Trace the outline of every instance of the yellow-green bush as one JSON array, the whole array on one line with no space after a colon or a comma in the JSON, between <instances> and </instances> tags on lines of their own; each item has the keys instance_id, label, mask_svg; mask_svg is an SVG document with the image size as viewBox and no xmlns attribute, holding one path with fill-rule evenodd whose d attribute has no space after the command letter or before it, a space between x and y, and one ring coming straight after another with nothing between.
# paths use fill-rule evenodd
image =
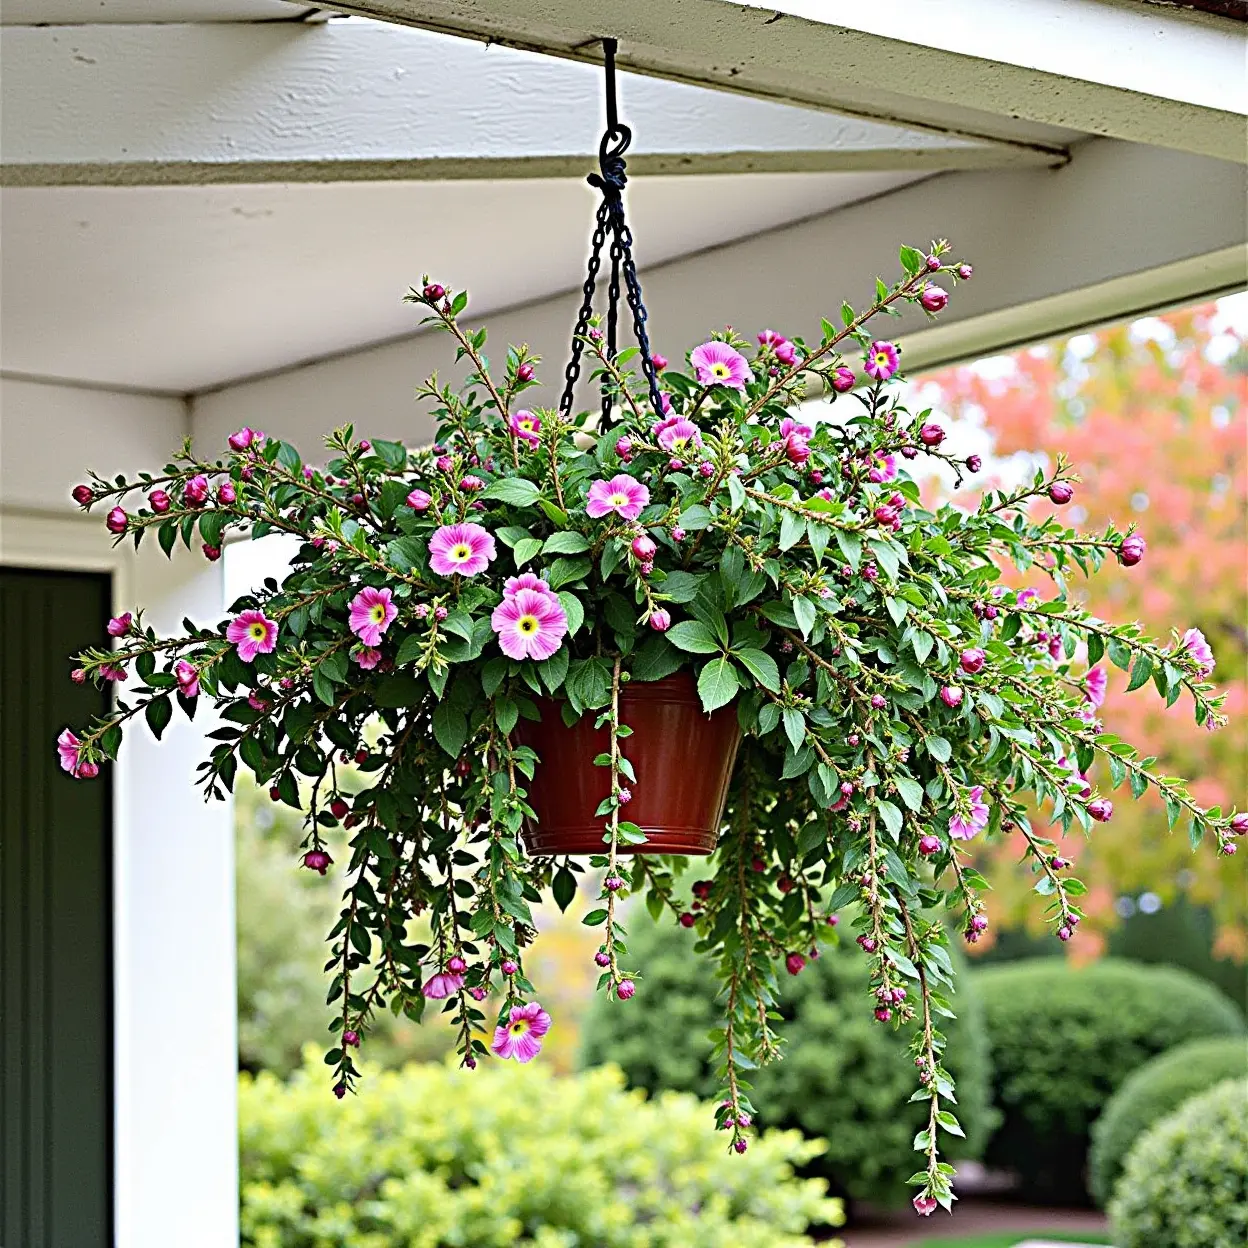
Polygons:
<instances>
[{"instance_id":1,"label":"yellow-green bush","mask_svg":"<svg viewBox=\"0 0 1248 1248\"><path fill-rule=\"evenodd\" d=\"M813 1224L840 1224L840 1202L826 1198L823 1181L795 1179L792 1171L824 1147L793 1132L769 1132L753 1140L745 1156L728 1155L725 1136L714 1131L709 1108L690 1095L667 1093L654 1100L625 1089L621 1072L609 1067L558 1079L543 1067L485 1064L474 1073L439 1065L410 1066L400 1072L369 1072L356 1095L337 1102L329 1090L325 1069L309 1050L305 1067L285 1083L268 1073L241 1076L239 1097L243 1244L253 1248L810 1248L804 1231Z\"/></svg>"}]
</instances>

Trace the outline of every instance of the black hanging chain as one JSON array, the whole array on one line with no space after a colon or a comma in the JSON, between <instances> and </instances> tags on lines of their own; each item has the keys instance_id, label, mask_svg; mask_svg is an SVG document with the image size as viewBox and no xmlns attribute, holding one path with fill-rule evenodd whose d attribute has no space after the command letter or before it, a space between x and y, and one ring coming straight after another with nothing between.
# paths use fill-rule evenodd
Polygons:
<instances>
[{"instance_id":1,"label":"black hanging chain","mask_svg":"<svg viewBox=\"0 0 1248 1248\"><path fill-rule=\"evenodd\" d=\"M627 179L624 155L631 143L631 129L618 121L615 79L616 39L604 39L604 53L607 125L599 147L599 172L588 176L587 181L602 192L603 200L597 211L582 302L573 335L571 357L565 372L565 384L558 410L566 416L571 414L574 390L593 307L596 283L608 234L612 237L609 250L611 266L606 315L606 355L613 361L617 354L618 316L621 274L624 281L626 303L632 313L634 335L639 346L642 369L648 385L650 402L657 417L662 417L662 402L649 342L646 311L632 253L633 238L624 216L623 192ZM603 384L601 425L605 429L612 425L613 387L608 378Z\"/></svg>"}]
</instances>

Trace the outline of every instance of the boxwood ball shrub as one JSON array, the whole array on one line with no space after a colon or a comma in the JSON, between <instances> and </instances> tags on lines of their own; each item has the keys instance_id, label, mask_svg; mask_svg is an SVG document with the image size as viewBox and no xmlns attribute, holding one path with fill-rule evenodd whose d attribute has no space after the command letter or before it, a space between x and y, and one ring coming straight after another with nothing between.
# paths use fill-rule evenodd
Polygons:
<instances>
[{"instance_id":1,"label":"boxwood ball shrub","mask_svg":"<svg viewBox=\"0 0 1248 1248\"><path fill-rule=\"evenodd\" d=\"M754 1074L756 1099L765 1109L761 1124L796 1128L827 1140L827 1149L814 1160L811 1171L827 1177L836 1193L882 1205L904 1202L913 1165L912 1137L923 1125L924 1105L908 1104L913 1086L913 1058L901 1037L863 1016L858 1006L870 972L856 944L828 945L794 977L785 976L776 1005L783 1020L784 1060ZM582 1060L584 1064L619 1063L631 1085L649 1090L678 1089L709 1097L718 1092L711 1033L719 1008L715 999L719 986L711 968L690 953L697 934L670 921L661 925L639 915L630 920L630 948L648 969L628 1012L607 1008L601 998L592 1005L582 1026ZM948 1043L945 1060L958 1084L958 1118L968 1135L951 1151L959 1159L978 1158L994 1119L982 1012L969 976L961 980L953 1002L958 1018L944 1021Z\"/></svg>"},{"instance_id":2,"label":"boxwood ball shrub","mask_svg":"<svg viewBox=\"0 0 1248 1248\"><path fill-rule=\"evenodd\" d=\"M1189 1041L1154 1058L1131 1074L1116 1091L1092 1127L1092 1142L1089 1164L1090 1188L1097 1203L1104 1209L1112 1193L1126 1155L1138 1137L1156 1121L1172 1112L1187 1099L1226 1079L1248 1076L1248 1037L1240 1035Z\"/></svg>"},{"instance_id":3,"label":"boxwood ball shrub","mask_svg":"<svg viewBox=\"0 0 1248 1248\"><path fill-rule=\"evenodd\" d=\"M1043 958L985 968L974 973L983 1004L991 1056L994 1103L1003 1116L985 1151L985 1163L1017 1172L1024 1191L1036 1198L1064 1201L1087 1199L1085 1174L1092 1124L1127 1076L1158 1054L1197 1037L1242 1036L1245 1024L1237 1006L1211 985L1180 969L1108 959L1075 969L1060 961Z\"/></svg>"},{"instance_id":4,"label":"boxwood ball shrub","mask_svg":"<svg viewBox=\"0 0 1248 1248\"><path fill-rule=\"evenodd\" d=\"M1108 1209L1116 1248L1241 1248L1248 1240L1248 1079L1229 1079L1188 1100L1141 1135L1129 1151Z\"/></svg>"},{"instance_id":5,"label":"boxwood ball shrub","mask_svg":"<svg viewBox=\"0 0 1248 1248\"><path fill-rule=\"evenodd\" d=\"M1211 731L1225 724L1208 641L1193 627L1154 641L1135 623L1108 624L1081 607L1077 580L1111 562L1145 576L1146 540L1131 524L1086 534L1061 521L1079 480L1064 456L1014 489L986 491L974 504L926 506L909 466L940 462L962 483L982 467L928 410L909 409L887 320L903 306L937 317L973 271L942 244L899 250L900 271L857 308L846 303L808 339L763 328L751 341L728 329L669 361L650 351L641 311L633 319L639 347L615 351L616 322L600 327L587 308L573 345L605 392L600 417L575 412L571 381L556 409L536 406L539 362L523 344L486 357L486 331L463 323L468 296L427 279L407 296L427 327L446 336L456 383L434 375L416 390L436 421L434 444L418 448L337 428L310 463L290 444L247 426L218 448L187 447L162 470L81 483L72 495L119 539L219 557L226 537L291 534L300 547L287 576L255 585L222 618L161 635L135 610L109 621L110 642L78 656L75 679L114 682L120 695L109 714L57 740L63 769L90 781L140 720L156 735L207 700L222 719L197 775L207 796L225 798L240 768L304 818L301 863L343 893L326 960L334 1032L326 1061L337 1096L357 1086L357 1053L380 1010L449 1022L461 1063L535 1059L552 1024L528 969L538 900L568 905L583 880L592 881L600 989L624 1010L647 968L630 953L617 907L631 893L668 906L685 851L676 810L693 779L717 778L690 835L711 858L693 927L721 982L715 1118L729 1148L744 1153L756 1108L747 1074L780 1056L773 1016L778 971L818 948L828 912L856 902L855 937L869 971L861 1006L879 1027L906 1032L927 1121L917 1136L916 1210L925 1215L954 1199L939 1142L959 1135L941 1021L952 973L950 931L975 941L988 923L966 842L1018 829L1027 845L1024 864L1058 939L1075 937L1085 887L1029 811L1038 800L1055 829L1089 831L1113 817L1114 801L1085 777L1098 759L1111 787L1157 791L1172 823L1215 852L1235 853L1248 813L1206 807L1098 720L1109 662ZM679 740L648 730L660 705L683 708ZM346 830L348 850L334 863L327 830ZM562 823L551 815L572 794L578 807ZM1034 583L1007 587L1010 566ZM340 769L354 759L363 785Z\"/></svg>"},{"instance_id":6,"label":"boxwood ball shrub","mask_svg":"<svg viewBox=\"0 0 1248 1248\"><path fill-rule=\"evenodd\" d=\"M433 1064L408 1066L400 1072L377 1072L343 1105L324 1095L319 1061L310 1050L306 1067L285 1084L269 1072L241 1077L239 1091L242 1243L250 1248L667 1248L808 1248L807 1227L841 1223L840 1204L826 1196L823 1180L794 1178L794 1167L806 1163L822 1146L790 1131L759 1134L740 1166L723 1166L722 1144L706 1106L689 1095L667 1094L653 1100L625 1089L620 1071L607 1068L556 1080L542 1065L509 1072L502 1066L473 1073Z\"/></svg>"}]
</instances>

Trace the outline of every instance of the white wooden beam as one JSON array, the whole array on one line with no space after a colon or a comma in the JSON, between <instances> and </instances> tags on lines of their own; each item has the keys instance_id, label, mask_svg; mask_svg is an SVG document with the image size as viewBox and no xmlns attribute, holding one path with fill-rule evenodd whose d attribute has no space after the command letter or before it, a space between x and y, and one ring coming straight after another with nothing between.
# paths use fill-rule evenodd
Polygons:
<instances>
[{"instance_id":1,"label":"white wooden beam","mask_svg":"<svg viewBox=\"0 0 1248 1248\"><path fill-rule=\"evenodd\" d=\"M1174 148L1244 162L1248 88L1245 78L1245 27L1238 22L1133 0L768 0L541 0L329 0L328 8L581 60L598 61L602 36L620 39L618 65L636 72L907 125L924 125L987 138L1017 136L1017 120Z\"/></svg>"},{"instance_id":2,"label":"white wooden beam","mask_svg":"<svg viewBox=\"0 0 1248 1248\"><path fill-rule=\"evenodd\" d=\"M578 176L593 163L601 127L601 78L589 66L379 23L334 21L315 25L285 24L122 25L70 27L7 27L0 45L0 184L13 186L186 184ZM1058 146L981 142L699 90L695 87L633 76L621 82L623 113L637 134L629 168L637 174L979 168L1003 165L1060 163L1066 155Z\"/></svg>"},{"instance_id":3,"label":"white wooden beam","mask_svg":"<svg viewBox=\"0 0 1248 1248\"><path fill-rule=\"evenodd\" d=\"M673 358L728 323L747 333L766 328L817 337L821 315L832 315L843 297L863 306L872 296L876 273L893 275L899 241L923 247L935 236L947 236L974 267L974 278L958 287L947 311L935 324L914 311L886 328L905 342L903 361L908 371L1003 350L1062 332L1144 313L1156 307L1227 293L1248 284L1244 215L1245 169L1230 163L1110 140L1093 140L1078 147L1064 169L944 174L880 198L646 270L642 276L654 348ZM435 369L449 375L446 343L441 335L424 334L193 397L193 435L208 454L234 429L248 424L296 441L312 456L323 434L350 416L360 433L420 440L431 432L427 417L410 400L414 383ZM527 342L545 358L538 372L548 385L532 395L533 405L554 405L580 292L569 293L488 317L491 356L500 355L503 344ZM436 270L433 276L454 286L454 271Z\"/></svg>"}]
</instances>

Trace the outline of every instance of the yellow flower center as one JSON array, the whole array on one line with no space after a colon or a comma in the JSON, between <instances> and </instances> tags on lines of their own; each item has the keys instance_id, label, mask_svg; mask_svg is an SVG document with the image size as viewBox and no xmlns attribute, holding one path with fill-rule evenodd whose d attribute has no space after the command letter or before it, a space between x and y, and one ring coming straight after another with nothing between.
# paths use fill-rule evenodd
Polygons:
<instances>
[{"instance_id":1,"label":"yellow flower center","mask_svg":"<svg viewBox=\"0 0 1248 1248\"><path fill-rule=\"evenodd\" d=\"M461 543L453 548L451 552L451 558L456 561L461 562L467 562L472 556L472 551L470 546L465 543Z\"/></svg>"},{"instance_id":2,"label":"yellow flower center","mask_svg":"<svg viewBox=\"0 0 1248 1248\"><path fill-rule=\"evenodd\" d=\"M369 611L369 617L372 623L379 625L384 622L385 616L385 605L379 602L374 604Z\"/></svg>"},{"instance_id":3,"label":"yellow flower center","mask_svg":"<svg viewBox=\"0 0 1248 1248\"><path fill-rule=\"evenodd\" d=\"M717 362L711 366L712 375L718 378L727 378L730 374L727 365L721 362Z\"/></svg>"},{"instance_id":4,"label":"yellow flower center","mask_svg":"<svg viewBox=\"0 0 1248 1248\"><path fill-rule=\"evenodd\" d=\"M874 358L877 365L886 366L889 364L889 357L884 352L877 352Z\"/></svg>"},{"instance_id":5,"label":"yellow flower center","mask_svg":"<svg viewBox=\"0 0 1248 1248\"><path fill-rule=\"evenodd\" d=\"M622 506L627 505L629 501L628 496L617 491L610 496L610 504L613 506Z\"/></svg>"},{"instance_id":6,"label":"yellow flower center","mask_svg":"<svg viewBox=\"0 0 1248 1248\"><path fill-rule=\"evenodd\" d=\"M531 634L539 629L539 621L533 614L521 616L517 622L517 630L524 634Z\"/></svg>"},{"instance_id":7,"label":"yellow flower center","mask_svg":"<svg viewBox=\"0 0 1248 1248\"><path fill-rule=\"evenodd\" d=\"M258 641L266 640L267 632L266 625L260 622L255 622L249 626L249 634L252 639Z\"/></svg>"},{"instance_id":8,"label":"yellow flower center","mask_svg":"<svg viewBox=\"0 0 1248 1248\"><path fill-rule=\"evenodd\" d=\"M519 1036L525 1034L530 1028L530 1024L528 1020L520 1020L510 1024L509 1029L513 1035Z\"/></svg>"},{"instance_id":9,"label":"yellow flower center","mask_svg":"<svg viewBox=\"0 0 1248 1248\"><path fill-rule=\"evenodd\" d=\"M532 432L534 429L534 421L530 419L522 419L519 423L522 430L526 432Z\"/></svg>"}]
</instances>

